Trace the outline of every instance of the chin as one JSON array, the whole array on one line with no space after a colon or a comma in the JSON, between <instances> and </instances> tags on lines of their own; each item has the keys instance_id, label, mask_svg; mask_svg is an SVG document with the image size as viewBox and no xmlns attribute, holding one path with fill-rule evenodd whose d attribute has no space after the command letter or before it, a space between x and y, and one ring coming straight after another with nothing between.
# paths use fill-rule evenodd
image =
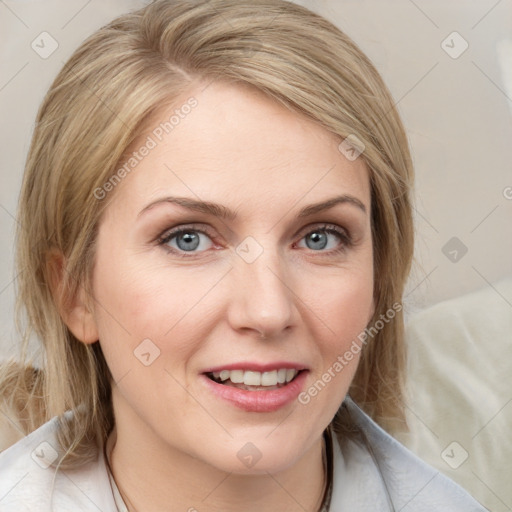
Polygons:
<instances>
[{"instance_id":1,"label":"chin","mask_svg":"<svg viewBox=\"0 0 512 512\"><path fill-rule=\"evenodd\" d=\"M210 465L224 472L242 475L261 475L278 473L286 470L295 465L316 443L310 443L304 435L297 436L289 435L272 437L272 433L269 437L269 430L265 429L259 436L241 436L237 439L232 439L222 447L217 443L217 450L204 453L202 459ZM321 434L318 434L318 441L321 441Z\"/></svg>"}]
</instances>

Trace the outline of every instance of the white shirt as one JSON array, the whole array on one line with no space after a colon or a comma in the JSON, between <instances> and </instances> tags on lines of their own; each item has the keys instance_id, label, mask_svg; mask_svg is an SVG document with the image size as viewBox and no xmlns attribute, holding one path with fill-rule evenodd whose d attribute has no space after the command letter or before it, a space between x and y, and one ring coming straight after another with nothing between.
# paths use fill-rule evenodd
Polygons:
<instances>
[{"instance_id":1,"label":"white shirt","mask_svg":"<svg viewBox=\"0 0 512 512\"><path fill-rule=\"evenodd\" d=\"M366 436L366 443L346 439L341 445L334 439L334 480L330 512L485 512L485 508L480 505L459 486L419 459L377 425L348 397L345 402L353 424ZM126 507L108 470L102 449L98 451L96 460L73 470L57 471L49 464L55 457L57 423L55 418L0 454L0 512L128 512Z\"/></svg>"}]
</instances>

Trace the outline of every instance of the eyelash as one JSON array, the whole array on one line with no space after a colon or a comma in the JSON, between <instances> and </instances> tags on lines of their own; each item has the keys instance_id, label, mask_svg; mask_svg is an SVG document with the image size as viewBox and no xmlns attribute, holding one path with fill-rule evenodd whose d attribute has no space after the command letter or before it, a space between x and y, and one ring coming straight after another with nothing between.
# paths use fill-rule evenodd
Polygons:
<instances>
[{"instance_id":1,"label":"eyelash","mask_svg":"<svg viewBox=\"0 0 512 512\"><path fill-rule=\"evenodd\" d=\"M158 245L164 247L165 250L179 257L190 258L207 251L195 252L180 251L166 245L178 235L190 232L196 232L208 236L214 243L214 235L208 232L210 231L202 227L198 227L194 225L181 226L170 231L164 232L157 240ZM353 246L353 241L349 233L345 230L333 224L323 224L316 226L303 234L301 235L300 240L313 233L318 232L322 232L336 235L340 241L340 245L334 249L326 251L319 250L319 251L310 250L324 256L329 256L341 253Z\"/></svg>"}]
</instances>

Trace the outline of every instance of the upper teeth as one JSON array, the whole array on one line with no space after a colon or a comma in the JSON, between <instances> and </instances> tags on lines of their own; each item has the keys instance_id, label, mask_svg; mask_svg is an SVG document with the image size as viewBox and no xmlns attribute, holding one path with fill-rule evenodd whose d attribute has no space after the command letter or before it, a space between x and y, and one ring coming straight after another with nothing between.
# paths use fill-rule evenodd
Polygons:
<instances>
[{"instance_id":1,"label":"upper teeth","mask_svg":"<svg viewBox=\"0 0 512 512\"><path fill-rule=\"evenodd\" d=\"M240 370L223 370L219 372L213 372L213 377L222 381L231 380L231 382L253 386L274 386L278 384L289 383L298 374L298 370L294 369L280 369L267 372L248 371Z\"/></svg>"}]
</instances>

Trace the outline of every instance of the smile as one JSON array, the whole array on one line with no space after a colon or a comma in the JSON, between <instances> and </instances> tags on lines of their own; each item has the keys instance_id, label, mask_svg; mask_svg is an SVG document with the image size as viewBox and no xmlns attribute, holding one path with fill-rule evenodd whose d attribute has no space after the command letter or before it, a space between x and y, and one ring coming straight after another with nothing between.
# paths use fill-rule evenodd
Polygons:
<instances>
[{"instance_id":1,"label":"smile","mask_svg":"<svg viewBox=\"0 0 512 512\"><path fill-rule=\"evenodd\" d=\"M309 371L302 366L287 363L275 364L268 365L246 364L231 365L227 367L221 367L211 368L202 374L202 381L217 400L231 405L248 412L255 412L266 413L273 412L297 402L296 398L303 390Z\"/></svg>"},{"instance_id":2,"label":"smile","mask_svg":"<svg viewBox=\"0 0 512 512\"><path fill-rule=\"evenodd\" d=\"M232 370L224 370L215 372L211 372L206 375L216 382L221 384L235 387L239 389L258 391L263 390L278 389L290 382L298 375L299 370L293 369L282 368L277 370L263 372L238 369Z\"/></svg>"}]
</instances>

